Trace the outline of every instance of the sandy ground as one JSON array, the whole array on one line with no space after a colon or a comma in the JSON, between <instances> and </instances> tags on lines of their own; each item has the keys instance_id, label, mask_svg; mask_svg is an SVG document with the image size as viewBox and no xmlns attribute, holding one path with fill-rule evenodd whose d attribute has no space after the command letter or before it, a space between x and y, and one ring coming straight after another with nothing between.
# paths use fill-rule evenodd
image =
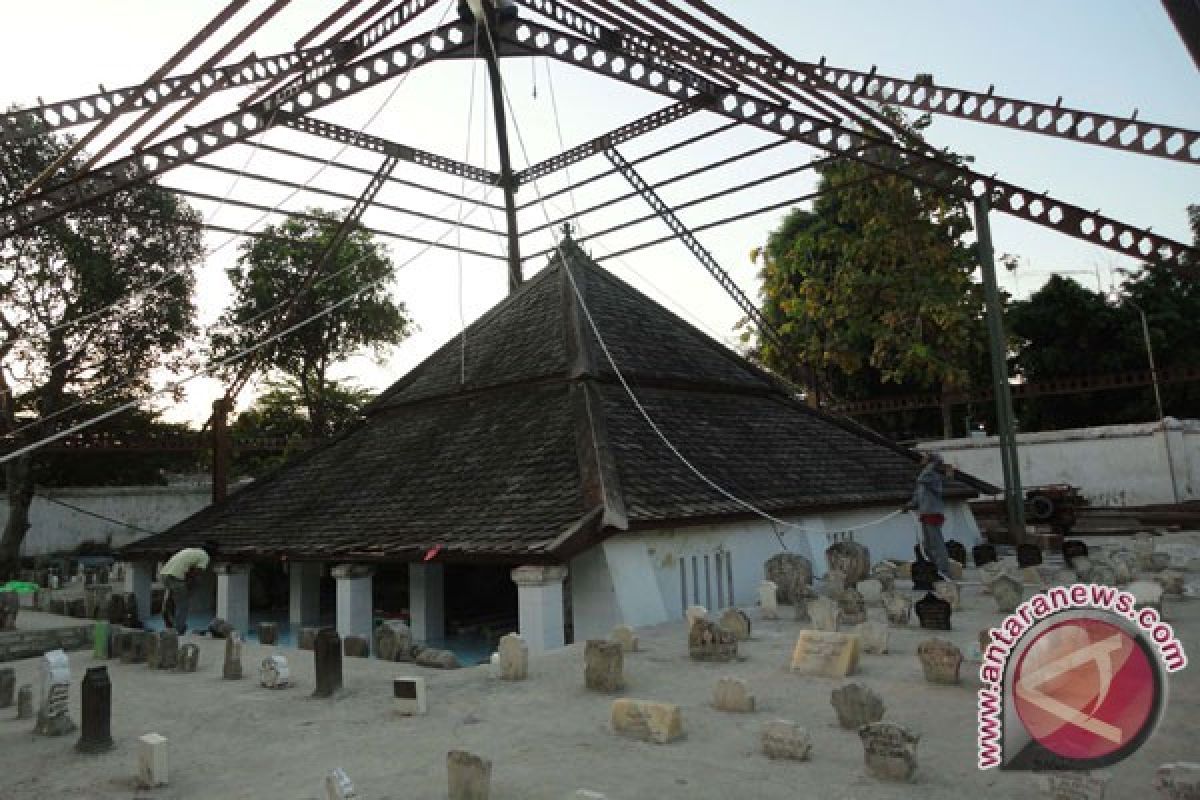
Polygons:
<instances>
[{"instance_id":1,"label":"sandy ground","mask_svg":"<svg viewBox=\"0 0 1200 800\"><path fill-rule=\"evenodd\" d=\"M334 700L312 698L314 657L307 651L285 650L298 686L277 692L257 686L257 663L274 648L245 645L246 679L226 682L221 676L223 642L188 635L202 650L200 672L180 675L72 653L72 718L79 723L79 680L88 666L107 664L113 685L112 731L117 748L92 757L73 752L77 734L52 739L32 735L32 721L16 721L13 707L0 712L0 798L324 798L323 776L337 766L346 770L363 800L429 800L446 797L446 751L463 748L493 760L493 800L562 800L578 787L604 792L611 800L737 798L840 800L1018 798L1031 795L1030 775L976 769L975 680L965 664L963 686L949 687L926 684L914 650L931 632L892 629L890 655L865 656L854 679L879 690L887 705L885 717L920 732L920 767L915 784L885 784L864 774L862 748L856 733L838 728L829 692L847 681L795 676L787 670L792 645L803 624L790 619L761 622L753 609L754 633L735 664L702 664L688 659L683 622L639 630L643 652L625 656L626 695L680 704L687 738L665 747L618 738L607 728L612 697L584 689L582 643L533 659L528 682L501 682L487 666L447 672L363 659L345 659L345 692ZM1192 656L1193 666L1170 677L1170 701L1160 728L1140 751L1114 768L1109 800L1152 796L1151 781L1157 765L1178 760L1200 761L1200 598L1168 603L1167 616ZM807 726L815 742L809 762L771 761L759 753L758 732L764 722L779 717ZM136 737L153 730L170 741L170 786L154 790L135 789ZM968 569L963 611L954 614L954 631L940 634L967 650L981 628L999 621L992 598L979 595ZM429 715L400 718L391 708L390 677L405 674L424 674L429 685ZM713 685L724 674L744 678L757 696L758 712L732 715L710 707ZM37 659L15 662L18 683L37 683ZM1200 545L1200 533L1169 540ZM870 617L883 620L882 609L874 608Z\"/></svg>"}]
</instances>

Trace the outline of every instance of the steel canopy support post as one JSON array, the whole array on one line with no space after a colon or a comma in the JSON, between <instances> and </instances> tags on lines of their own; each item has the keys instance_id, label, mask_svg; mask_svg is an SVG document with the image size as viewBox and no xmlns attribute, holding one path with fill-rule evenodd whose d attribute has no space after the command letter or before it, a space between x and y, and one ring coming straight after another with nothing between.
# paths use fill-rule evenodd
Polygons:
<instances>
[{"instance_id":1,"label":"steel canopy support post","mask_svg":"<svg viewBox=\"0 0 1200 800\"><path fill-rule=\"evenodd\" d=\"M1025 532L1024 503L1015 435L1015 425L1007 365L1007 350L995 266L989 219L989 204L985 194L975 199L975 219L984 287L990 356L1004 484L1008 529L1014 544L1023 544Z\"/></svg>"},{"instance_id":2,"label":"steel canopy support post","mask_svg":"<svg viewBox=\"0 0 1200 800\"><path fill-rule=\"evenodd\" d=\"M515 293L523 281L515 198L517 186L511 164L503 88L495 42L497 18L494 7L489 3L484 3L485 17L477 22L485 27L480 43L486 62L489 76L495 123L495 130L501 168L501 187L504 191L509 277L509 294Z\"/></svg>"}]
</instances>

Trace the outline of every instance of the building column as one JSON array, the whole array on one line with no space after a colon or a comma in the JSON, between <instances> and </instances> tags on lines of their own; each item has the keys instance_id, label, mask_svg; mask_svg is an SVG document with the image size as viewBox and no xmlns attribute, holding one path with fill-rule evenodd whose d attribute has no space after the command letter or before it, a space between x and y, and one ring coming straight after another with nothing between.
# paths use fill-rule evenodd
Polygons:
<instances>
[{"instance_id":1,"label":"building column","mask_svg":"<svg viewBox=\"0 0 1200 800\"><path fill-rule=\"evenodd\" d=\"M155 562L144 562L140 561L127 564L124 570L124 592L135 594L138 618L143 621L149 619L151 615L152 595L152 587L156 566Z\"/></svg>"},{"instance_id":2,"label":"building column","mask_svg":"<svg viewBox=\"0 0 1200 800\"><path fill-rule=\"evenodd\" d=\"M419 642L442 641L445 637L444 592L444 567L440 564L409 563L409 599L410 627L414 640Z\"/></svg>"},{"instance_id":3,"label":"building column","mask_svg":"<svg viewBox=\"0 0 1200 800\"><path fill-rule=\"evenodd\" d=\"M563 647L565 643L562 585L568 571L562 566L524 566L514 569L510 575L518 587L519 633L528 645L530 652L542 652Z\"/></svg>"},{"instance_id":4,"label":"building column","mask_svg":"<svg viewBox=\"0 0 1200 800\"><path fill-rule=\"evenodd\" d=\"M216 616L224 620L231 625L233 629L245 635L249 629L249 577L250 565L242 563L220 563L215 565L214 570L217 575L217 601Z\"/></svg>"},{"instance_id":5,"label":"building column","mask_svg":"<svg viewBox=\"0 0 1200 800\"><path fill-rule=\"evenodd\" d=\"M307 626L318 626L320 619L320 582L323 565L319 562L297 562L293 561L288 563L289 577L289 621L291 629L298 635L300 628Z\"/></svg>"},{"instance_id":6,"label":"building column","mask_svg":"<svg viewBox=\"0 0 1200 800\"><path fill-rule=\"evenodd\" d=\"M336 582L336 630L343 640L349 636L360 636L371 642L373 615L373 568L365 565L355 564L347 564L333 567L332 576Z\"/></svg>"}]
</instances>

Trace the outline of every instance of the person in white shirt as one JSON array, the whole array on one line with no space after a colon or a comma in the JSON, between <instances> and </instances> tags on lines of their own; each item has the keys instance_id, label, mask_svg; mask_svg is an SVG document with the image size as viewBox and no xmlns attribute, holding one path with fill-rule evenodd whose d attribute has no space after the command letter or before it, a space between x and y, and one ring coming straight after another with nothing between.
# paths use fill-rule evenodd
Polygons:
<instances>
[{"instance_id":1,"label":"person in white shirt","mask_svg":"<svg viewBox=\"0 0 1200 800\"><path fill-rule=\"evenodd\" d=\"M215 542L205 542L202 548L186 548L173 555L160 570L161 579L170 596L164 602L164 622L168 628L174 627L181 636L186 632L190 590L201 573L209 568L212 560L218 550Z\"/></svg>"}]
</instances>

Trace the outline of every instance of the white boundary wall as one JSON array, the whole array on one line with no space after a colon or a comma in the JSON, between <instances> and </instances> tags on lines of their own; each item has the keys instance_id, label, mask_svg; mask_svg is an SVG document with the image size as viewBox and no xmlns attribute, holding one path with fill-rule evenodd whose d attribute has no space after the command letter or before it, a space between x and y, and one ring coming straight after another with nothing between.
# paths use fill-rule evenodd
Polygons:
<instances>
[{"instance_id":1,"label":"white boundary wall","mask_svg":"<svg viewBox=\"0 0 1200 800\"><path fill-rule=\"evenodd\" d=\"M23 557L71 551L82 542L110 542L113 547L123 546L149 535L147 531L159 533L210 504L212 491L208 485L62 488L38 490L40 494L140 529L104 520L50 501L41 496L35 496L30 511L30 528L20 549ZM0 526L8 520L7 498L0 494Z\"/></svg>"},{"instance_id":2,"label":"white boundary wall","mask_svg":"<svg viewBox=\"0 0 1200 800\"><path fill-rule=\"evenodd\" d=\"M1026 486L1066 483L1080 487L1083 494L1093 505L1119 506L1182 502L1200 499L1200 420L1179 420L1169 417L1159 422L1018 434L1017 438L1022 484ZM919 449L939 451L948 462L960 469L996 485L1003 483L997 436L973 439L956 439L922 443Z\"/></svg>"},{"instance_id":3,"label":"white boundary wall","mask_svg":"<svg viewBox=\"0 0 1200 800\"><path fill-rule=\"evenodd\" d=\"M574 639L606 638L615 624L642 626L683 618L686 605L700 604L712 612L731 606L749 607L757 604L759 583L764 579L764 562L784 549L770 522L762 520L616 534L570 561ZM786 549L811 560L816 578L826 573L825 549L837 540L849 539L867 546L873 563L886 558L911 560L919 526L913 514L904 513L879 525L851 532L846 529L881 518L896 510L895 506L786 518L809 531L780 531ZM964 501L948 503L944 535L970 548L982 541L974 518ZM732 574L732 596L728 588ZM718 559L722 574L717 576Z\"/></svg>"}]
</instances>

